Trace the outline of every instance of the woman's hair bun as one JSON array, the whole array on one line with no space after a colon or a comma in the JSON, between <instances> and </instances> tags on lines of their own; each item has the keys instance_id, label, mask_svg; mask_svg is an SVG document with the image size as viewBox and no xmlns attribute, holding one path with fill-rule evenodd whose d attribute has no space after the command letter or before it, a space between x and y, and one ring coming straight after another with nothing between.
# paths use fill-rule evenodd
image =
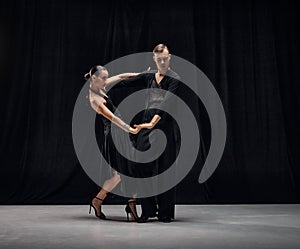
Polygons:
<instances>
[{"instance_id":1,"label":"woman's hair bun","mask_svg":"<svg viewBox=\"0 0 300 249\"><path fill-rule=\"evenodd\" d=\"M84 76L85 80L87 80L91 77L90 72L86 73Z\"/></svg>"}]
</instances>

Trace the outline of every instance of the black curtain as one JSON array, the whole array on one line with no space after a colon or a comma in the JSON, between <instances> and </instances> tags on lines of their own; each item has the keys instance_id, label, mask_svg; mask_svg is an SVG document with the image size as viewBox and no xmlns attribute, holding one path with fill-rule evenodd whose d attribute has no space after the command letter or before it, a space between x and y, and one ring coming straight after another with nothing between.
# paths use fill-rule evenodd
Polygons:
<instances>
[{"instance_id":1,"label":"black curtain","mask_svg":"<svg viewBox=\"0 0 300 249\"><path fill-rule=\"evenodd\" d=\"M227 125L227 142L221 162L212 177L204 184L198 184L198 177L210 144L210 125L201 101L191 96L187 88L182 94L188 104L193 107L194 113L198 117L203 141L202 152L192 170L177 187L177 203L298 203L300 199L300 161L299 140L300 102L298 65L297 61L300 55L299 22L299 8L291 1L223 1L219 0L201 1L118 1L80 0L44 1L13 0L0 3L0 19L1 139L0 147L1 155L0 204L74 204L87 203L99 188L87 176L77 160L72 141L72 117L75 101L84 83L83 76L93 64L105 64L122 56L140 52L150 52L157 43L166 43L173 54L192 62L205 73L213 84L221 98L226 113Z\"/></svg>"}]
</instances>

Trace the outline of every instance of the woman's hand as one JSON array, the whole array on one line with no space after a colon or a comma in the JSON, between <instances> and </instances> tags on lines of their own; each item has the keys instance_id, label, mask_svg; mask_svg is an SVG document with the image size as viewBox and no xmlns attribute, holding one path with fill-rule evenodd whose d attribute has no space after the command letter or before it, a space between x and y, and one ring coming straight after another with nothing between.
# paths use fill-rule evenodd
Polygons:
<instances>
[{"instance_id":1,"label":"woman's hand","mask_svg":"<svg viewBox=\"0 0 300 249\"><path fill-rule=\"evenodd\" d=\"M129 127L128 132L132 134L136 134L143 128L138 127L132 128L133 127ZM135 124L134 126L136 126Z\"/></svg>"}]
</instances>

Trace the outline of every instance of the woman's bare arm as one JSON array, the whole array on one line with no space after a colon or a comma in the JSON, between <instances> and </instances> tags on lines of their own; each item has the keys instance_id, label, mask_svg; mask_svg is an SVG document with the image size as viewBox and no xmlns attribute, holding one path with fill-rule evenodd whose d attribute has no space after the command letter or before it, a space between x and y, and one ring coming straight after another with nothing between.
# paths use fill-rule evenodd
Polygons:
<instances>
[{"instance_id":1,"label":"woman's bare arm","mask_svg":"<svg viewBox=\"0 0 300 249\"><path fill-rule=\"evenodd\" d=\"M137 134L140 130L142 128L138 127L133 128L131 127L118 117L113 114L106 106L106 100L103 98L99 96L95 97L90 98L91 107L99 114L103 116L119 127L125 131L133 134Z\"/></svg>"},{"instance_id":2,"label":"woman's bare arm","mask_svg":"<svg viewBox=\"0 0 300 249\"><path fill-rule=\"evenodd\" d=\"M110 77L106 80L106 86L108 86L109 85L125 79L131 78L135 76L139 75L139 73L124 73L120 74Z\"/></svg>"}]
</instances>

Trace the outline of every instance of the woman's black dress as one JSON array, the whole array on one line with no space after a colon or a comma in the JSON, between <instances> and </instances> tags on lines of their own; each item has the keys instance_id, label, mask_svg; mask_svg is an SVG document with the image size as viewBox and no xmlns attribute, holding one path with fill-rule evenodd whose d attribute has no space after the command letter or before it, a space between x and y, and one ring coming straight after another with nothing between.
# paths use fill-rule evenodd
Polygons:
<instances>
[{"instance_id":1,"label":"woman's black dress","mask_svg":"<svg viewBox=\"0 0 300 249\"><path fill-rule=\"evenodd\" d=\"M103 125L103 134L101 134L101 140L97 139L101 151L104 158L111 167L105 167L104 161L100 163L101 170L100 171L100 183L103 184L107 180L112 177L115 171L129 176L133 176L133 171L128 164L128 160L125 158L128 153L132 153L132 145L129 140L124 137L130 135L120 128L116 126L109 120L102 115L99 115L102 121ZM98 92L91 90L95 93L106 100L106 107L117 117L122 118L118 110L114 105L112 101L108 95L108 97ZM123 148L123 152L125 152L125 157L122 156L117 150L115 144L117 143L119 147ZM123 181L121 181L121 188L124 192L125 185ZM112 126L115 126L113 129L112 130Z\"/></svg>"}]
</instances>

